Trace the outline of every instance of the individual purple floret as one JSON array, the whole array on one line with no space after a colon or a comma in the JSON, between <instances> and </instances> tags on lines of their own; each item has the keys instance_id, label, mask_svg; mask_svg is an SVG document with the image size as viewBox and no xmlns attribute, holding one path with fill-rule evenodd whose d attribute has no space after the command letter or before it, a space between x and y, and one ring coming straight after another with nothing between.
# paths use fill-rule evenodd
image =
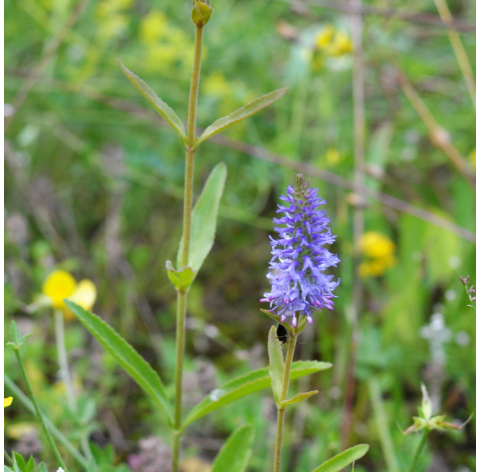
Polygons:
<instances>
[{"instance_id":1,"label":"individual purple floret","mask_svg":"<svg viewBox=\"0 0 481 472\"><path fill-rule=\"evenodd\" d=\"M334 305L332 292L339 284L341 280L333 281L333 275L325 275L326 268L338 266L339 258L323 246L334 242L335 238L328 227L329 219L319 207L327 202L318 197L318 189L309 187L301 173L296 178L295 188L288 186L287 195L279 197L288 203L287 207L280 205L276 213L285 213L281 219L274 218L275 230L279 235L278 240L271 237L272 255L270 266L271 271L266 276L271 281L272 289L270 293L265 293L262 302L269 302L273 312L281 317L283 323L287 317L292 316L292 325L296 327L297 317L293 314L306 315L308 322L312 324L312 312L324 308L333 309Z\"/></svg>"}]
</instances>

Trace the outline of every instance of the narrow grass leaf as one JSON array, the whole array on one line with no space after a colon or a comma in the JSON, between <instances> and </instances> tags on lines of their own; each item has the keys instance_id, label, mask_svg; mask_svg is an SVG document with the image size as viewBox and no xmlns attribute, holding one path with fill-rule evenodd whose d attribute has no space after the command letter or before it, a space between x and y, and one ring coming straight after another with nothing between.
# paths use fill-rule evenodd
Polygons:
<instances>
[{"instance_id":1,"label":"narrow grass leaf","mask_svg":"<svg viewBox=\"0 0 481 472\"><path fill-rule=\"evenodd\" d=\"M224 188L227 172L227 167L222 161L213 168L205 184L202 192L193 209L191 228L191 240L188 261L188 266L192 268L195 273L199 271L214 242L219 204ZM182 237L179 248L177 259L177 266L181 267L181 250L183 243L183 237Z\"/></svg>"},{"instance_id":2,"label":"narrow grass leaf","mask_svg":"<svg viewBox=\"0 0 481 472\"><path fill-rule=\"evenodd\" d=\"M263 108L267 106L284 95L289 88L282 88L259 97L255 99L241 108L228 115L217 120L211 125L205 129L201 136L197 140L195 145L196 147L202 142L219 133L229 127L251 116Z\"/></svg>"},{"instance_id":3,"label":"narrow grass leaf","mask_svg":"<svg viewBox=\"0 0 481 472\"><path fill-rule=\"evenodd\" d=\"M87 460L82 456L75 447L63 434L63 433L52 424L49 419L44 416L43 420L52 434L57 440L84 469L86 469L88 464ZM4 373L4 383L11 392L16 400L19 400L34 416L36 413L35 407L28 397L19 389L6 373ZM38 471L42 463L41 463L37 469Z\"/></svg>"},{"instance_id":4,"label":"narrow grass leaf","mask_svg":"<svg viewBox=\"0 0 481 472\"><path fill-rule=\"evenodd\" d=\"M254 436L254 428L250 425L246 425L235 430L224 444L215 459L213 465L212 472L244 472L248 465L252 451Z\"/></svg>"},{"instance_id":5,"label":"narrow grass leaf","mask_svg":"<svg viewBox=\"0 0 481 472\"><path fill-rule=\"evenodd\" d=\"M269 365L268 369L271 380L271 384L274 396L277 406L279 406L282 392L282 386L285 366L282 351L281 344L277 338L276 333L276 329L273 325L269 331L268 340L268 345Z\"/></svg>"},{"instance_id":6,"label":"narrow grass leaf","mask_svg":"<svg viewBox=\"0 0 481 472\"><path fill-rule=\"evenodd\" d=\"M287 407L292 405L303 401L320 392L316 390L314 391L300 393L289 399L281 402L281 407Z\"/></svg>"},{"instance_id":7,"label":"narrow grass leaf","mask_svg":"<svg viewBox=\"0 0 481 472\"><path fill-rule=\"evenodd\" d=\"M190 411L183 424L181 430L183 430L190 424L207 414L250 394L271 386L271 381L267 367L249 373L245 375L229 381L214 390ZM292 364L290 379L293 379L331 368L332 364L326 362L312 361L297 361Z\"/></svg>"},{"instance_id":8,"label":"narrow grass leaf","mask_svg":"<svg viewBox=\"0 0 481 472\"><path fill-rule=\"evenodd\" d=\"M179 135L184 141L186 138L186 134L184 125L172 108L171 108L161 99L157 95L142 79L125 67L125 66L118 57L117 60L122 70L127 77L142 94L156 109L159 113L166 121Z\"/></svg>"},{"instance_id":9,"label":"narrow grass leaf","mask_svg":"<svg viewBox=\"0 0 481 472\"><path fill-rule=\"evenodd\" d=\"M31 456L25 465L25 467L24 472L35 472L35 461L33 456Z\"/></svg>"},{"instance_id":10,"label":"narrow grass leaf","mask_svg":"<svg viewBox=\"0 0 481 472\"><path fill-rule=\"evenodd\" d=\"M166 415L168 420L168 424L172 427L172 416L170 404L166 396L162 382L159 376L152 368L125 339L124 339L111 327L96 315L91 312L68 300L64 300L66 304L79 319L87 329L98 341L104 348L108 350L122 367L137 383L157 404L162 409Z\"/></svg>"},{"instance_id":11,"label":"narrow grass leaf","mask_svg":"<svg viewBox=\"0 0 481 472\"><path fill-rule=\"evenodd\" d=\"M355 461L359 459L365 455L369 449L369 445L365 444L361 444L348 449L337 455L321 465L311 472L337 472L350 465Z\"/></svg>"}]
</instances>

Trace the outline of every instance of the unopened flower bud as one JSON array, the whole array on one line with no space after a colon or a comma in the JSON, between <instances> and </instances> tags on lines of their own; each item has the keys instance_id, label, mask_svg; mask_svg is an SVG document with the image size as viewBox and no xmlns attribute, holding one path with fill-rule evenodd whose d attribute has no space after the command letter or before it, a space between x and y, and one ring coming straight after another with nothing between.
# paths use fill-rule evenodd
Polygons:
<instances>
[{"instance_id":1,"label":"unopened flower bud","mask_svg":"<svg viewBox=\"0 0 481 472\"><path fill-rule=\"evenodd\" d=\"M462 283L462 284L466 286L469 282L470 278L469 274L468 276L464 278L461 276L460 275L460 279Z\"/></svg>"},{"instance_id":2,"label":"unopened flower bud","mask_svg":"<svg viewBox=\"0 0 481 472\"><path fill-rule=\"evenodd\" d=\"M192 17L193 21L198 27L202 27L206 25L210 19L213 12L213 8L208 5L208 4L198 0L194 0L193 2Z\"/></svg>"}]
</instances>

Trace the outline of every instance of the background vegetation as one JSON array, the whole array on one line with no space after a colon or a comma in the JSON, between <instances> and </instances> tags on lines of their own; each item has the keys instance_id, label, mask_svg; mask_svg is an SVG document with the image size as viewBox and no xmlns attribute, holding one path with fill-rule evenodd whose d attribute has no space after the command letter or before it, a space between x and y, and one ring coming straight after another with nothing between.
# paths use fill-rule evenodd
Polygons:
<instances>
[{"instance_id":1,"label":"background vegetation","mask_svg":"<svg viewBox=\"0 0 481 472\"><path fill-rule=\"evenodd\" d=\"M470 183L475 167L475 110L448 35L433 1L369 1L363 9L364 100L365 114L365 166L357 166L357 177L365 180L365 188L354 194L355 151L362 143L354 139L353 72L353 49L348 2L214 1L215 12L206 29L198 122L206 125L257 96L287 85L291 90L274 105L203 146L196 160L196 190L200 189L215 163L225 161L228 171L214 248L189 293L186 399L192 405L230 376L267 365L266 340L271 321L259 311L270 255L269 236L279 196L301 170L324 197L341 262L336 274L341 278L334 312L316 314L314 326L304 332L296 357L333 362L334 368L306 380L322 392L297 408L286 437L287 471L309 471L348 444L371 443L369 454L356 465L356 471L399 471L407 468L418 438L403 435L421 399L420 383L425 382L438 410L461 423L475 410L475 321L458 276L475 275L475 195ZM21 0L5 2L5 113L6 117L5 224L5 323L14 316L22 332L34 332L23 350L33 385L49 418L75 442L75 428L67 415L64 388L58 378L52 313L46 309L29 312L46 276L58 267L95 282L100 293L94 311L126 337L170 384L174 364L175 292L166 275L165 261L175 259L181 228L184 161L181 143L129 83L114 60L117 56L156 90L185 119L193 46L190 2L130 0ZM67 325L67 343L76 382L84 397L96 403L91 439L100 447L113 446L112 463L127 463L135 471L161 470L168 463L167 432L140 391L76 320ZM186 472L205 471L225 438L239 425L250 422L256 426L256 445L250 468L252 472L268 470L275 429L275 408L271 393L266 391L218 411L187 431L183 468ZM427 471L475 471L474 421L459 433L431 434L423 460ZM29 412L15 399L7 411L6 447L39 455L56 468ZM474 64L474 2L454 0L448 2L469 60ZM5 371L22 386L13 354L5 351ZM365 237L354 243L353 212L363 217ZM406 19L386 11L418 13ZM425 210L421 218L413 215L411 206ZM397 198L394 203L378 191Z\"/></svg>"}]
</instances>

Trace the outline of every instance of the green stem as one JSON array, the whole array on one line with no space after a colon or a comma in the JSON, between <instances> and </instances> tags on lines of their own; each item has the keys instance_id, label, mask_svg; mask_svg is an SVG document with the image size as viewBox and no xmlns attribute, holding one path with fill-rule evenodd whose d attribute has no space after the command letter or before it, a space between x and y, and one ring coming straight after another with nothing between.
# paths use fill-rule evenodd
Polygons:
<instances>
[{"instance_id":1,"label":"green stem","mask_svg":"<svg viewBox=\"0 0 481 472\"><path fill-rule=\"evenodd\" d=\"M66 386L68 403L70 408L74 413L78 413L78 405L77 405L75 392L71 378L65 341L65 336L64 313L58 309L55 312L56 343L58 360L62 375L62 379ZM84 452L88 460L93 458L88 441L88 439L85 434L82 434L81 444Z\"/></svg>"},{"instance_id":2,"label":"green stem","mask_svg":"<svg viewBox=\"0 0 481 472\"><path fill-rule=\"evenodd\" d=\"M190 90L188 114L188 124L186 148L185 184L184 191L183 236L181 254L181 267L188 264L191 234L194 167L195 151L194 147L195 143L196 112L200 77L202 53L203 27L196 26L193 65ZM185 323L187 300L187 291L178 291L177 296L176 335L176 356L175 379L175 406L174 429L172 451L172 472L178 472L182 418L182 387L185 341Z\"/></svg>"},{"instance_id":3,"label":"green stem","mask_svg":"<svg viewBox=\"0 0 481 472\"><path fill-rule=\"evenodd\" d=\"M52 434L63 446L81 466L86 470L88 466L88 462L69 440L45 417L44 420ZM31 413L35 414L35 408L32 402L28 398L15 384L9 377L8 375L4 373L4 383L12 393L15 399L20 401Z\"/></svg>"},{"instance_id":4,"label":"green stem","mask_svg":"<svg viewBox=\"0 0 481 472\"><path fill-rule=\"evenodd\" d=\"M424 429L423 434L420 441L419 442L413 458L409 472L415 472L417 463L426 443L427 437L429 433L428 429Z\"/></svg>"},{"instance_id":5,"label":"green stem","mask_svg":"<svg viewBox=\"0 0 481 472\"><path fill-rule=\"evenodd\" d=\"M471 303L475 303L471 300L471 294L469 292L468 284L467 284L465 285L464 285L467 296ZM474 305L472 304L470 305L468 305L472 310L475 316L476 316L476 310Z\"/></svg>"},{"instance_id":6,"label":"green stem","mask_svg":"<svg viewBox=\"0 0 481 472\"><path fill-rule=\"evenodd\" d=\"M24 365L20 355L19 348L14 350L18 362L20 367L21 373L27 388L30 397L34 406L37 417L40 422L45 435L52 450L58 463L58 465L64 469L64 471L68 472L67 468L65 464L45 422L44 417L41 411L37 401L26 373Z\"/></svg>"},{"instance_id":7,"label":"green stem","mask_svg":"<svg viewBox=\"0 0 481 472\"><path fill-rule=\"evenodd\" d=\"M399 472L399 468L389 427L388 416L385 409L379 382L376 376L371 376L371 377L368 383L370 397L376 423L377 423L378 432L383 452L388 468L388 472Z\"/></svg>"},{"instance_id":8,"label":"green stem","mask_svg":"<svg viewBox=\"0 0 481 472\"><path fill-rule=\"evenodd\" d=\"M67 398L70 409L74 412L78 411L76 400L75 393L71 379L65 342L64 313L58 309L55 312L55 324L56 344L58 360L61 371L61 378L66 386L67 394Z\"/></svg>"},{"instance_id":9,"label":"green stem","mask_svg":"<svg viewBox=\"0 0 481 472\"><path fill-rule=\"evenodd\" d=\"M286 408L279 406L278 409L277 428L275 452L274 472L280 472L281 462L284 419ZM287 397L289 386L291 368L297 337L297 336L292 335L288 346L288 350L286 356L282 391L280 401L279 403L287 399Z\"/></svg>"}]
</instances>

